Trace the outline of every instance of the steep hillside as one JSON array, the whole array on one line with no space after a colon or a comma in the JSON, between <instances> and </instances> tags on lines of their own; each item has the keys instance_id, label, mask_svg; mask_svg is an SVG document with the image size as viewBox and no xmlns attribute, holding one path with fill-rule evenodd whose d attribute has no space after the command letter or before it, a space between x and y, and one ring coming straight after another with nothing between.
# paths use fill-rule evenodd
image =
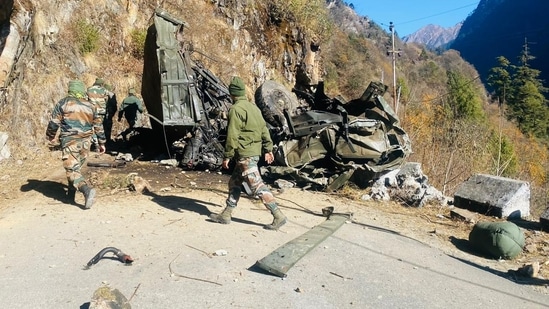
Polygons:
<instances>
[{"instance_id":1,"label":"steep hillside","mask_svg":"<svg viewBox=\"0 0 549 309\"><path fill-rule=\"evenodd\" d=\"M408 43L417 43L422 44L432 50L439 48L444 50L450 45L451 45L457 36L463 23L459 23L452 27L448 28L444 28L440 26L431 24L428 25L409 35L402 38L403 42Z\"/></svg>"},{"instance_id":2,"label":"steep hillside","mask_svg":"<svg viewBox=\"0 0 549 309\"><path fill-rule=\"evenodd\" d=\"M475 66L484 80L486 79L489 69L497 65L496 57L503 56L515 64L520 52L527 47L530 55L537 57L529 64L542 72L541 78L548 82L549 78L549 62L545 56L549 50L549 42L547 38L549 34L549 21L546 17L546 13L549 9L549 2L533 0L481 0L477 8L465 21L458 36L450 47L459 51L463 58Z\"/></svg>"},{"instance_id":3,"label":"steep hillside","mask_svg":"<svg viewBox=\"0 0 549 309\"><path fill-rule=\"evenodd\" d=\"M0 62L0 132L7 134L12 156L0 164L36 164L49 150L43 134L53 106L66 93L68 80L79 78L89 85L99 76L114 86L119 97L124 97L129 86L140 90L149 85L142 85L144 38L152 22L153 13L159 6L187 24L183 32L185 44L192 44L194 57L227 84L232 75L241 75L249 87L248 97L253 99L253 91L266 80L273 79L291 88L297 85L315 87L320 80L324 81L326 94L350 100L360 97L371 81L380 81L390 87L384 97L397 111L403 128L409 133L415 153L408 159L421 163L432 184L450 195L465 178L479 172L510 176L535 182L535 186L543 186L547 178L537 176L547 162L537 163L547 150L517 133L513 124L505 122L500 125L499 112L488 100L484 87L477 77L479 73L454 50L435 54L416 44L404 44L397 37L395 54L388 53L392 45L390 34L367 18L358 16L346 2L338 0L277 0L271 1L233 0L166 0L159 3L143 0L25 0L5 3L8 9L1 12L11 12L9 24L4 24ZM512 169L500 165L494 139L499 129L511 146L510 155L515 161ZM460 114L459 104L474 104L473 109L485 118L470 121ZM515 149L539 149L534 157L513 151ZM116 122L113 130L115 134L123 129L122 124ZM461 88L466 88L467 100L460 100Z\"/></svg>"}]
</instances>

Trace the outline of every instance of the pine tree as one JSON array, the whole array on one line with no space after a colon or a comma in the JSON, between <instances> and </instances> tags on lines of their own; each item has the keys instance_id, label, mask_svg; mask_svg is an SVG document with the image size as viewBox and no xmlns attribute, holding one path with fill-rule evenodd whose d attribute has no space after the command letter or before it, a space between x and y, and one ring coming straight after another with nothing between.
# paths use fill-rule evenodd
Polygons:
<instances>
[{"instance_id":1,"label":"pine tree","mask_svg":"<svg viewBox=\"0 0 549 309\"><path fill-rule=\"evenodd\" d=\"M478 91L476 90L472 81L468 80L460 73L452 71L447 71L447 83L449 94L448 96L449 100L449 105L451 114L454 119L462 119L466 120L479 121L486 117L482 108L482 103Z\"/></svg>"},{"instance_id":2,"label":"pine tree","mask_svg":"<svg viewBox=\"0 0 549 309\"><path fill-rule=\"evenodd\" d=\"M505 102L506 91L508 93L511 82L511 75L510 71L511 67L509 60L503 56L497 57L498 66L492 68L487 79L488 85L493 88L494 93L497 98L500 105Z\"/></svg>"},{"instance_id":3,"label":"pine tree","mask_svg":"<svg viewBox=\"0 0 549 309\"><path fill-rule=\"evenodd\" d=\"M541 80L539 79L540 71L530 67L528 62L535 58L528 54L527 42L519 57L519 66L513 66L514 70L511 80L511 86L509 90L508 110L507 114L509 118L515 120L519 128L523 133L532 134L537 137L541 138L545 138L549 137L548 133L549 127L549 110L546 99L543 93L547 92L547 88L544 87Z\"/></svg>"}]
</instances>

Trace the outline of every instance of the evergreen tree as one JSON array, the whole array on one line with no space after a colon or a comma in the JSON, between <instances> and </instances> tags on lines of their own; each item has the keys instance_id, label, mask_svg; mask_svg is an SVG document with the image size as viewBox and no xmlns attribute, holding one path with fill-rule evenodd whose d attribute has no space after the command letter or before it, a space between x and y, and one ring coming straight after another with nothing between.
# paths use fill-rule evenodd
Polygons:
<instances>
[{"instance_id":1,"label":"evergreen tree","mask_svg":"<svg viewBox=\"0 0 549 309\"><path fill-rule=\"evenodd\" d=\"M527 44L519 56L519 66L513 66L514 70L511 80L511 84L508 103L508 117L516 121L519 128L523 133L528 133L540 138L547 138L549 126L549 109L547 105L547 101L543 93L547 91L539 77L540 71L530 67L528 62L535 58L528 54Z\"/></svg>"},{"instance_id":2,"label":"evergreen tree","mask_svg":"<svg viewBox=\"0 0 549 309\"><path fill-rule=\"evenodd\" d=\"M478 92L471 81L466 79L462 74L454 71L447 71L447 80L449 105L451 116L455 119L461 119L466 120L479 121L485 118L484 112L482 108L482 101Z\"/></svg>"},{"instance_id":3,"label":"evergreen tree","mask_svg":"<svg viewBox=\"0 0 549 309\"><path fill-rule=\"evenodd\" d=\"M504 103L506 99L505 95L509 92L509 88L511 83L511 75L510 70L511 68L509 60L503 56L497 57L498 66L492 68L487 79L488 85L493 88L494 93L497 98L500 105Z\"/></svg>"}]
</instances>

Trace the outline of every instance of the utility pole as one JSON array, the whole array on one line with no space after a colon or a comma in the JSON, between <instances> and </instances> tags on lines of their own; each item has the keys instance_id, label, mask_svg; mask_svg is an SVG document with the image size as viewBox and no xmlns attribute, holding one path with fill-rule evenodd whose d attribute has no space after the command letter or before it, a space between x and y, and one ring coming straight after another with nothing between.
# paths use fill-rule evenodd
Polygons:
<instances>
[{"instance_id":1,"label":"utility pole","mask_svg":"<svg viewBox=\"0 0 549 309\"><path fill-rule=\"evenodd\" d=\"M389 28L391 32L392 48L388 53L390 53L392 57L393 82L393 107L395 111L395 113L398 113L397 89L396 76L396 55L401 53L400 52L400 51L395 50L395 43L394 26L393 22L390 22L389 27Z\"/></svg>"}]
</instances>

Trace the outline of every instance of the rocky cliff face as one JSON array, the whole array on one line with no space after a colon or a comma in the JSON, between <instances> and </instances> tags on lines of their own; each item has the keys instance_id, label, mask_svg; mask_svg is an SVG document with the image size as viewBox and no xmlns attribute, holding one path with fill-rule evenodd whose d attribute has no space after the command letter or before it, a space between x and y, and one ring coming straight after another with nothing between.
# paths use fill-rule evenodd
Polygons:
<instances>
[{"instance_id":1,"label":"rocky cliff face","mask_svg":"<svg viewBox=\"0 0 549 309\"><path fill-rule=\"evenodd\" d=\"M80 79L90 86L97 77L103 77L124 95L129 87L141 88L141 77L143 69L142 60L132 54L135 33L146 32L157 4L146 0L67 0L26 0L6 3L1 12L5 21L10 10L10 23L4 23L3 42L0 59L0 83L3 95L0 99L0 131L8 132L13 143L38 152L44 145L43 133L52 107L65 94L68 81L72 79ZM185 40L193 44L198 60L203 62L216 75L228 83L231 75L242 75L251 90L267 79L275 79L293 86L297 77L307 84L317 83L319 76L319 40L312 33L303 31L296 22L270 4L261 1L225 0L210 1L200 0L162 0L162 8L186 22ZM98 35L94 52L84 53L79 48L82 43L82 32L94 30Z\"/></svg>"}]
</instances>

